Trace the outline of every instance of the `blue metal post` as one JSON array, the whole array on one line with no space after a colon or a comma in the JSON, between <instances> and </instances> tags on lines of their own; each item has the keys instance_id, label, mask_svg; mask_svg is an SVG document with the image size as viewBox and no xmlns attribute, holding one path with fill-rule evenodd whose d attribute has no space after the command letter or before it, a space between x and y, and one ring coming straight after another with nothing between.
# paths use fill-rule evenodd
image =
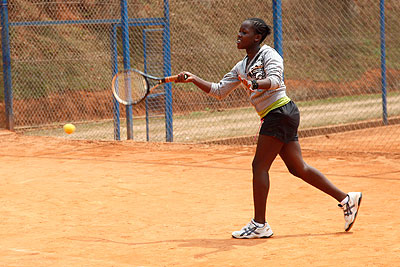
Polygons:
<instances>
[{"instance_id":1,"label":"blue metal post","mask_svg":"<svg viewBox=\"0 0 400 267\"><path fill-rule=\"evenodd\" d=\"M145 113L146 131L146 141L149 141L149 109L148 98L146 98L145 101ZM142 41L143 41L144 59L144 72L147 73L147 51L146 34L146 30L143 30Z\"/></svg>"},{"instance_id":2,"label":"blue metal post","mask_svg":"<svg viewBox=\"0 0 400 267\"><path fill-rule=\"evenodd\" d=\"M11 61L10 50L9 33L8 10L8 4L7 0L2 0L1 9L1 22L2 30L1 28L2 42L2 52L3 64L4 86L5 107L6 117L6 128L10 130L14 130L13 104L12 103L12 91L11 68Z\"/></svg>"},{"instance_id":3,"label":"blue metal post","mask_svg":"<svg viewBox=\"0 0 400 267\"><path fill-rule=\"evenodd\" d=\"M130 69L130 53L129 32L128 17L127 4L127 0L121 0L120 5L121 3L121 21L122 37L123 53L123 57L124 69L125 71ZM132 111L132 107L133 106L130 105L126 106L126 112L127 134L127 139L129 140L133 139L133 130Z\"/></svg>"},{"instance_id":4,"label":"blue metal post","mask_svg":"<svg viewBox=\"0 0 400 267\"><path fill-rule=\"evenodd\" d=\"M274 47L277 52L283 57L283 47L282 26L282 4L281 0L273 0L273 18L274 38Z\"/></svg>"},{"instance_id":5,"label":"blue metal post","mask_svg":"<svg viewBox=\"0 0 400 267\"><path fill-rule=\"evenodd\" d=\"M383 122L386 126L388 124L387 103L386 81L386 61L385 40L385 2L384 0L380 0L380 30L381 52L381 74L382 96L382 100L383 118Z\"/></svg>"},{"instance_id":6,"label":"blue metal post","mask_svg":"<svg viewBox=\"0 0 400 267\"><path fill-rule=\"evenodd\" d=\"M165 23L163 35L163 43L164 65L164 76L171 76L171 59L170 36L170 19L169 14L170 16L169 5L169 0L164 0L164 15ZM170 83L165 85L165 110L166 132L166 142L173 142L173 109L172 88Z\"/></svg>"},{"instance_id":7,"label":"blue metal post","mask_svg":"<svg viewBox=\"0 0 400 267\"><path fill-rule=\"evenodd\" d=\"M147 37L150 33L154 32L161 31L162 34L164 34L164 23L162 28L157 28L143 29L142 33L143 39L144 63L144 73L148 73L149 69L148 68L148 50L151 49L151 45L148 45ZM154 97L163 96L165 100L165 90L162 92L156 93L154 92L148 95L145 100L145 110L146 132L146 140L150 142L150 115L151 117L150 106L148 100ZM164 72L164 64L163 66L163 74ZM159 73L154 73L152 74L156 75Z\"/></svg>"},{"instance_id":8,"label":"blue metal post","mask_svg":"<svg viewBox=\"0 0 400 267\"><path fill-rule=\"evenodd\" d=\"M116 25L112 25L110 39L111 37L111 55L112 73L113 78L114 76L118 71L118 60L117 39L117 27ZM120 140L120 112L119 103L115 98L113 95L113 106L114 128L114 140Z\"/></svg>"}]
</instances>

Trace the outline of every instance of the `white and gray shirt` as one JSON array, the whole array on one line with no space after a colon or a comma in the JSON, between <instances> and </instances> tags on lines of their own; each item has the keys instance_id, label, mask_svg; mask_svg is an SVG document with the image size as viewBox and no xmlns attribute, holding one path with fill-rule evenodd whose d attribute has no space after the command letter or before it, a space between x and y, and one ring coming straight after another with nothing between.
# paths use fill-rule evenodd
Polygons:
<instances>
[{"instance_id":1,"label":"white and gray shirt","mask_svg":"<svg viewBox=\"0 0 400 267\"><path fill-rule=\"evenodd\" d=\"M263 45L253 59L247 65L248 58L247 56L235 65L231 71L225 75L219 83L212 83L211 90L208 94L218 99L222 99L229 95L232 91L242 84L238 78L239 74L243 78L250 80L256 79L259 80L269 78L271 82L271 88L267 90L263 89L259 89L254 92L247 90L251 104L255 107L256 111L260 114L271 105L275 102L284 97L287 97L286 92L286 87L283 80L283 59L276 50L269 46Z\"/></svg>"}]
</instances>

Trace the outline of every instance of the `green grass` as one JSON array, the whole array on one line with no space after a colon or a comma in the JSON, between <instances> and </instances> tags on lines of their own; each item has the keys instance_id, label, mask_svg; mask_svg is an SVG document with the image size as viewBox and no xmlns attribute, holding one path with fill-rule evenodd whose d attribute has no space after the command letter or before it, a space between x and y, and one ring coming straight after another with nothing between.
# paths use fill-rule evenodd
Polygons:
<instances>
[{"instance_id":1,"label":"green grass","mask_svg":"<svg viewBox=\"0 0 400 267\"><path fill-rule=\"evenodd\" d=\"M259 124L259 118L252 106L247 108L229 109L216 111L210 110L198 111L186 114L175 114L173 120L174 142L197 142L221 139L235 137L257 135ZM382 108L381 95L377 94L373 95L340 97L322 100L298 102L298 105L301 112L301 122L300 129L349 123L382 118ZM113 140L114 136L113 121L109 120L107 121L87 122L75 123L77 129L74 134L68 135L63 132L61 124L48 125L47 128L31 129L24 129L25 134L29 135L50 136L55 136L74 139L92 139ZM165 141L165 121L163 116L150 117L149 132L150 141L161 142ZM133 124L134 140L139 141L146 141L146 122L144 117L134 118ZM389 94L387 99L389 116L400 116L400 92ZM126 140L126 124L125 120L121 120L121 140Z\"/></svg>"},{"instance_id":2,"label":"green grass","mask_svg":"<svg viewBox=\"0 0 400 267\"><path fill-rule=\"evenodd\" d=\"M325 105L333 103L340 103L358 101L364 101L373 99L374 100L381 100L382 96L381 94L369 94L367 95L353 95L338 97L334 97L316 100L308 101L302 101L297 103L298 107L302 107L320 105ZM400 91L395 91L397 92L391 92L386 95L391 98L400 96Z\"/></svg>"}]
</instances>

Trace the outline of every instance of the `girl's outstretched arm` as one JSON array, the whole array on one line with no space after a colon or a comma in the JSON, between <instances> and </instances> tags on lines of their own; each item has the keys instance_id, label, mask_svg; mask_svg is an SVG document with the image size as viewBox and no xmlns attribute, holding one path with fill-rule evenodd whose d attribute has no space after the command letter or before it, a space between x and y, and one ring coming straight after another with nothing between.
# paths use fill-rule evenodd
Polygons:
<instances>
[{"instance_id":1,"label":"girl's outstretched arm","mask_svg":"<svg viewBox=\"0 0 400 267\"><path fill-rule=\"evenodd\" d=\"M178 80L177 80L174 82L181 83L187 83L191 82L194 84L203 91L208 94L210 92L212 83L204 80L197 76L191 73L187 72L181 72L178 76ZM186 76L186 80L185 78Z\"/></svg>"}]
</instances>

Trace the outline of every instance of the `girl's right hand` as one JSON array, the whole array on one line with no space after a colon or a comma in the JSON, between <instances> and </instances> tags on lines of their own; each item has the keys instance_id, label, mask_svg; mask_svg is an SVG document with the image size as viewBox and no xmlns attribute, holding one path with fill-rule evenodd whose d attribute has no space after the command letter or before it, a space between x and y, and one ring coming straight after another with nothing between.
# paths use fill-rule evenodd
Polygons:
<instances>
[{"instance_id":1,"label":"girl's right hand","mask_svg":"<svg viewBox=\"0 0 400 267\"><path fill-rule=\"evenodd\" d=\"M182 73L178 74L178 79L174 82L179 83L186 83L193 82L195 76L192 74L188 72L180 72Z\"/></svg>"}]
</instances>

